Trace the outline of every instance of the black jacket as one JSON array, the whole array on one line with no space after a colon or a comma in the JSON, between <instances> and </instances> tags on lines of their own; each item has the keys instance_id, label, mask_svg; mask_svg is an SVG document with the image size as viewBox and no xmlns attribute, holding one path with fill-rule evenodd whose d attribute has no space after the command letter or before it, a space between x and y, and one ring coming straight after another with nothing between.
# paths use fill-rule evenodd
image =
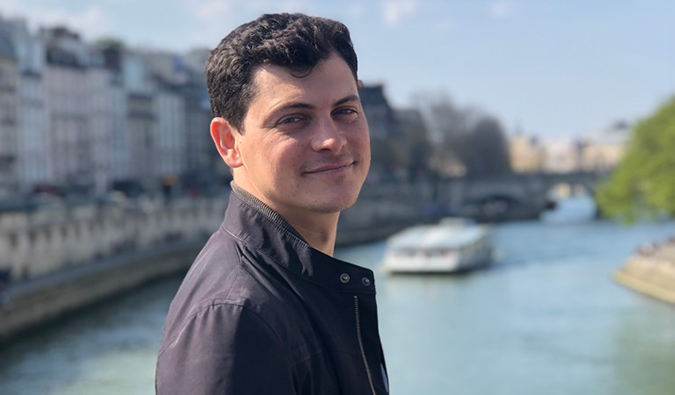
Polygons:
<instances>
[{"instance_id":1,"label":"black jacket","mask_svg":"<svg viewBox=\"0 0 675 395\"><path fill-rule=\"evenodd\" d=\"M256 198L235 186L230 198L223 223L210 239L190 269L171 305L166 322L157 364L156 387L157 394L210 394L261 395L312 394L379 395L388 393L387 375L379 336L374 281L372 271L328 256L309 246L286 221Z\"/></svg>"}]
</instances>

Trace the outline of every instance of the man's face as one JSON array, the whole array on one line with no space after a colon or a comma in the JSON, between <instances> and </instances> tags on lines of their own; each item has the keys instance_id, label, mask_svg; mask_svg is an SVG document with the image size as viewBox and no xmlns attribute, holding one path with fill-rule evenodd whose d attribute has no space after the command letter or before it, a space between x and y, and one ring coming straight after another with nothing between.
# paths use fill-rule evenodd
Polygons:
<instances>
[{"instance_id":1,"label":"man's face","mask_svg":"<svg viewBox=\"0 0 675 395\"><path fill-rule=\"evenodd\" d=\"M235 133L236 148L242 163L234 169L235 182L285 217L314 213L336 213L349 207L355 202L370 166L370 147L367 122L358 96L357 84L348 66L340 56L333 54L330 58L316 66L309 75L299 78L287 69L275 66L263 66L254 73L255 95L244 120L244 134Z\"/></svg>"}]
</instances>

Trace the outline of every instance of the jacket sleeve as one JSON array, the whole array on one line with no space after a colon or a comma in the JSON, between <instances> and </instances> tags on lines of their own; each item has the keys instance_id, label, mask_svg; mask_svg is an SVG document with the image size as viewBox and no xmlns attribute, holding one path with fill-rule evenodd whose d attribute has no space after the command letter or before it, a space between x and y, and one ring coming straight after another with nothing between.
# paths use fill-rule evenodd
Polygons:
<instances>
[{"instance_id":1,"label":"jacket sleeve","mask_svg":"<svg viewBox=\"0 0 675 395\"><path fill-rule=\"evenodd\" d=\"M207 395L214 394L258 395L271 394L285 395L295 394L291 360L276 335L265 321L253 312L236 305L222 304L210 306L192 317L181 330L178 336L161 351L158 358L156 376L156 393L160 395L181 394Z\"/></svg>"}]
</instances>

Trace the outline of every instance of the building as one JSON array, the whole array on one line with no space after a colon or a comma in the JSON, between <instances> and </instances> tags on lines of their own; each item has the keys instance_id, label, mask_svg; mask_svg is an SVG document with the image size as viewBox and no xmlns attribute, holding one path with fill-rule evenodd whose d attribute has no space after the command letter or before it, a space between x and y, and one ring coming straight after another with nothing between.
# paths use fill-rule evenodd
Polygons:
<instances>
[{"instance_id":1,"label":"building","mask_svg":"<svg viewBox=\"0 0 675 395\"><path fill-rule=\"evenodd\" d=\"M521 133L517 133L509 138L509 151L512 171L516 173L529 173L542 171L546 166L547 155L546 148L542 145L540 140L535 137L525 135Z\"/></svg>"},{"instance_id":2,"label":"building","mask_svg":"<svg viewBox=\"0 0 675 395\"><path fill-rule=\"evenodd\" d=\"M49 181L47 136L48 127L44 107L44 89L42 76L44 65L44 47L40 39L29 33L26 21L21 19L5 20L0 19L0 29L8 36L14 48L18 67L18 80L14 94L17 108L16 113L17 118L15 148L15 165L13 170L15 183L15 193L25 193L30 191L34 185Z\"/></svg>"},{"instance_id":3,"label":"building","mask_svg":"<svg viewBox=\"0 0 675 395\"><path fill-rule=\"evenodd\" d=\"M26 21L19 19L7 20L0 17L0 197L39 190L68 190L84 193L103 194L117 183L140 186L149 191L158 191L162 179L167 177L197 180L216 175L217 154L210 137L209 128L211 113L203 73L209 51L202 49L193 50L183 56L167 52L128 50L120 41L106 40L91 44L80 39L79 34L64 27L41 28L36 34L29 32Z\"/></svg>"},{"instance_id":4,"label":"building","mask_svg":"<svg viewBox=\"0 0 675 395\"><path fill-rule=\"evenodd\" d=\"M99 44L104 63L103 69L99 68L94 69L99 76L93 80L99 82L93 86L92 94L97 95L94 89L99 89L100 95L105 101L101 107L107 136L106 147L108 154L108 163L107 182L99 181L98 185L105 185L108 189L113 181L126 180L131 176L130 159L130 140L128 124L128 103L123 71L124 61L124 49L121 43L115 42L110 42Z\"/></svg>"},{"instance_id":5,"label":"building","mask_svg":"<svg viewBox=\"0 0 675 395\"><path fill-rule=\"evenodd\" d=\"M16 193L18 189L18 101L19 68L16 50L12 36L5 23L1 25L0 32L0 197Z\"/></svg>"},{"instance_id":6,"label":"building","mask_svg":"<svg viewBox=\"0 0 675 395\"><path fill-rule=\"evenodd\" d=\"M409 108L411 109L394 109L394 119L397 129L401 136L398 140L399 149L404 153L405 164L407 168L408 176L414 178L422 176L429 171L431 163L432 149L427 128L420 110Z\"/></svg>"},{"instance_id":7,"label":"building","mask_svg":"<svg viewBox=\"0 0 675 395\"><path fill-rule=\"evenodd\" d=\"M91 169L95 193L100 195L106 192L115 180L126 179L129 175L129 164L127 125L127 103L120 66L115 57L105 57L101 51L101 57L96 60L87 71L88 84L88 130L91 147L92 168ZM111 54L112 49L108 47L107 55Z\"/></svg>"},{"instance_id":8,"label":"building","mask_svg":"<svg viewBox=\"0 0 675 395\"><path fill-rule=\"evenodd\" d=\"M205 67L210 51L205 49L194 49L183 56L184 64L188 71L188 77L181 88L181 94L185 98L186 142L186 173L194 177L210 170L215 157L219 158L213 144L210 134L210 123L212 115L204 74Z\"/></svg>"},{"instance_id":9,"label":"building","mask_svg":"<svg viewBox=\"0 0 675 395\"><path fill-rule=\"evenodd\" d=\"M45 96L45 105L49 126L49 153L51 177L54 182L84 191L90 191L94 186L92 135L89 131L90 88L87 70L92 64L92 54L90 48L80 39L78 34L62 27L40 29L40 36L45 44L46 62L44 72Z\"/></svg>"},{"instance_id":10,"label":"building","mask_svg":"<svg viewBox=\"0 0 675 395\"><path fill-rule=\"evenodd\" d=\"M371 144L371 163L369 175L367 182L377 182L400 176L397 164L399 155L397 148L393 139L396 134L395 127L394 112L384 94L384 86L380 84L376 85L367 85L359 88L359 94L362 106L368 122Z\"/></svg>"},{"instance_id":11,"label":"building","mask_svg":"<svg viewBox=\"0 0 675 395\"><path fill-rule=\"evenodd\" d=\"M362 86L359 90L359 95L364 112L367 118L371 139L379 139L383 140L394 137L395 133L394 113L384 93L384 87L381 83L376 85L370 85Z\"/></svg>"},{"instance_id":12,"label":"building","mask_svg":"<svg viewBox=\"0 0 675 395\"><path fill-rule=\"evenodd\" d=\"M153 103L156 125L154 140L155 144L155 166L156 176L160 178L173 177L179 177L187 171L188 154L187 111L187 102L186 93L193 93L193 89L187 88L191 75L189 66L183 61L182 57L172 53L162 52L139 51L139 55L142 59L147 71L147 77L152 85Z\"/></svg>"},{"instance_id":13,"label":"building","mask_svg":"<svg viewBox=\"0 0 675 395\"><path fill-rule=\"evenodd\" d=\"M36 185L48 183L50 179L48 135L49 125L45 110L45 93L43 76L45 64L45 49L41 40L29 32L25 20L15 20L9 22L17 52L20 74L19 78L18 97L19 110L18 115L18 151L17 166L19 186L19 192L24 193L30 192Z\"/></svg>"},{"instance_id":14,"label":"building","mask_svg":"<svg viewBox=\"0 0 675 395\"><path fill-rule=\"evenodd\" d=\"M583 141L583 151L580 163L580 169L587 171L607 171L613 169L619 162L623 156L628 140L632 131L632 126L625 122L615 122L614 124L591 135Z\"/></svg>"},{"instance_id":15,"label":"building","mask_svg":"<svg viewBox=\"0 0 675 395\"><path fill-rule=\"evenodd\" d=\"M178 177L186 171L186 148L187 142L185 112L185 100L180 94L178 86L170 84L157 77L156 81L157 87L154 93L153 108L156 124L154 140L155 144L154 161L156 165L156 175L161 178L170 177Z\"/></svg>"},{"instance_id":16,"label":"building","mask_svg":"<svg viewBox=\"0 0 675 395\"><path fill-rule=\"evenodd\" d=\"M132 51L126 51L123 60L123 78L127 104L127 133L129 141L129 147L128 151L130 176L127 181L137 182L147 189L153 189L159 187L157 182L154 157L156 128L152 89L146 76L147 72L142 59L138 54Z\"/></svg>"}]
</instances>

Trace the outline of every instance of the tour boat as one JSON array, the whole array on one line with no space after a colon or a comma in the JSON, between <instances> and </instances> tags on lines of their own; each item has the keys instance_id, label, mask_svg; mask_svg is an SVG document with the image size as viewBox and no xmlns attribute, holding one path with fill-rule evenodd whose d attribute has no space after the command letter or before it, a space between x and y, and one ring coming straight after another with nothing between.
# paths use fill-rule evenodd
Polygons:
<instances>
[{"instance_id":1,"label":"tour boat","mask_svg":"<svg viewBox=\"0 0 675 395\"><path fill-rule=\"evenodd\" d=\"M387 242L387 250L385 254L383 266L384 270L389 273L449 273L465 271L490 264L492 260L492 246L490 240L490 229L488 225L477 225L467 219L459 218L447 218L435 225L416 226L402 231L390 237Z\"/></svg>"}]
</instances>

